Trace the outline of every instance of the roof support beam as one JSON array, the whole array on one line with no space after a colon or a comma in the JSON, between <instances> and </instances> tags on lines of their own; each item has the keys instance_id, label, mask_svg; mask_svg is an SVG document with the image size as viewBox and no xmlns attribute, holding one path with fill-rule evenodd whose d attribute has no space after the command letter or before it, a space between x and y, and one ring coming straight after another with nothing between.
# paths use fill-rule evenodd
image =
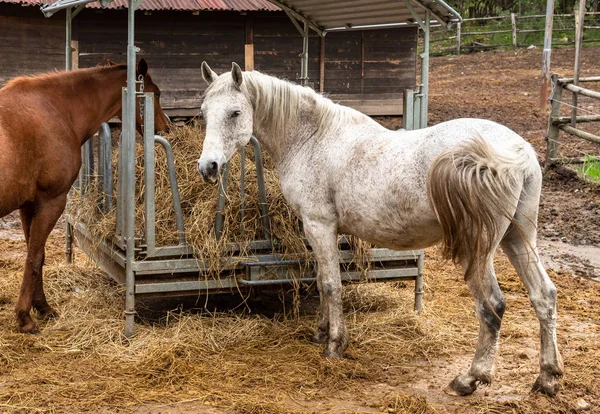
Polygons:
<instances>
[{"instance_id":1,"label":"roof support beam","mask_svg":"<svg viewBox=\"0 0 600 414\"><path fill-rule=\"evenodd\" d=\"M269 0L269 1L282 9L287 13L291 14L297 19L303 22L307 23L308 26L321 36L325 35L323 28L305 16L301 13L295 10L289 6L277 0Z\"/></svg>"},{"instance_id":2,"label":"roof support beam","mask_svg":"<svg viewBox=\"0 0 600 414\"><path fill-rule=\"evenodd\" d=\"M304 36L304 31L301 27L297 20L292 13L287 10L284 10L287 15L294 25L300 34L300 35Z\"/></svg>"},{"instance_id":3,"label":"roof support beam","mask_svg":"<svg viewBox=\"0 0 600 414\"><path fill-rule=\"evenodd\" d=\"M412 6L409 0L403 0L404 3L417 23L423 31L427 30L421 18Z\"/></svg>"},{"instance_id":4,"label":"roof support beam","mask_svg":"<svg viewBox=\"0 0 600 414\"><path fill-rule=\"evenodd\" d=\"M415 4L424 10L425 12L429 12L431 16L433 16L440 24L444 25L445 20L439 17L440 16L423 4L416 0L413 0ZM451 25L451 22L448 22L445 24L448 29ZM405 0L405 4L409 3L407 2L409 1Z\"/></svg>"}]
</instances>

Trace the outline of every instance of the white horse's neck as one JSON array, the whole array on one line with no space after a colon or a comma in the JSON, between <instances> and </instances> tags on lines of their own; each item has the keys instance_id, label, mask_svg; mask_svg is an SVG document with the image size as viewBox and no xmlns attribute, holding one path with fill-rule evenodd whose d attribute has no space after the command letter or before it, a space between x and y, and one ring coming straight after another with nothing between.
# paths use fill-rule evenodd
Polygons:
<instances>
[{"instance_id":1,"label":"white horse's neck","mask_svg":"<svg viewBox=\"0 0 600 414\"><path fill-rule=\"evenodd\" d=\"M357 125L372 124L382 128L377 123L367 116L350 108L339 105L307 88L257 72L244 72L244 81L249 98L254 108L254 132L261 144L271 156L276 165L283 161L287 155L309 141L320 139L340 129Z\"/></svg>"}]
</instances>

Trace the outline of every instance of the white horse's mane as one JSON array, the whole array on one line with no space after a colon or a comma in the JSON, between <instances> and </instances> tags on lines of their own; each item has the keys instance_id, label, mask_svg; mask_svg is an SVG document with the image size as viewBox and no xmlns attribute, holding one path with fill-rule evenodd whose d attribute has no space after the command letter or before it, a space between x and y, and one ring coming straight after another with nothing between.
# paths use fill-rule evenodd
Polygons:
<instances>
[{"instance_id":1,"label":"white horse's mane","mask_svg":"<svg viewBox=\"0 0 600 414\"><path fill-rule=\"evenodd\" d=\"M372 122L376 124L372 119L354 109L337 104L312 89L256 71L243 72L244 81L239 89L249 98L254 108L254 122L267 127L274 136L282 137L288 124L301 122L301 106L312 108L313 112L317 119L316 131L313 136L319 137L344 125L354 125ZM237 90L231 76L221 76L210 85L205 94L206 98L222 93Z\"/></svg>"}]
</instances>

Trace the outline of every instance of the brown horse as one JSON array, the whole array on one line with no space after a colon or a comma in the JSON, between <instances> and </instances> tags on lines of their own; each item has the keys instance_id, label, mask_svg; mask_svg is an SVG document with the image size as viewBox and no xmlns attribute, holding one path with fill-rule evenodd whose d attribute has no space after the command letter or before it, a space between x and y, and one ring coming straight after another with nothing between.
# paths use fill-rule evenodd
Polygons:
<instances>
[{"instance_id":1,"label":"brown horse","mask_svg":"<svg viewBox=\"0 0 600 414\"><path fill-rule=\"evenodd\" d=\"M77 177L82 161L80 148L100 127L101 123L121 114L122 100L122 87L126 87L127 67L109 62L108 66L64 72L58 72L31 77L21 77L8 82L0 91L0 219L18 208L28 249L23 281L15 310L21 333L36 333L39 329L29 314L33 305L42 318L57 316L57 312L48 304L43 290L42 271L46 239L65 208L68 192ZM155 123L157 131L169 130L169 122L159 103L160 91L149 76L147 63L143 59L138 63L137 75L144 77L144 91L155 93ZM138 110L137 128L140 123Z\"/></svg>"}]
</instances>

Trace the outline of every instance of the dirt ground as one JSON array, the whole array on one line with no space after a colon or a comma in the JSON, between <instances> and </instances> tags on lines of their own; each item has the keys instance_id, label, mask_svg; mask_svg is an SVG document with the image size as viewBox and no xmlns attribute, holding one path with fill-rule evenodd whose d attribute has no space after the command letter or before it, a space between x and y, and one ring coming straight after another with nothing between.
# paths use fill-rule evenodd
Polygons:
<instances>
[{"instance_id":1,"label":"dirt ground","mask_svg":"<svg viewBox=\"0 0 600 414\"><path fill-rule=\"evenodd\" d=\"M46 280L49 299L62 315L58 320L43 322L40 335L26 336L17 333L13 313L26 250L15 213L0 221L0 413L15 412L256 413L382 412L397 413L566 413L582 411L587 404L589 412L600 412L600 244L600 186L581 182L569 170L558 169L545 176L540 213L540 247L550 274L559 291L559 316L558 339L566 370L558 396L552 399L529 391L538 373L539 327L524 288L503 254L498 255L495 268L507 302L494 383L465 398L450 397L442 391L452 378L467 369L473 356L478 327L471 298L457 268L440 260L434 248L427 251L425 268L425 308L421 316L412 313L412 284L393 284L346 287L344 306L352 339L347 358L332 361L321 357L321 349L308 341L315 326L315 296L304 297L295 316L291 313L289 295L265 292L260 301L241 304L234 299L224 305L214 305L212 314L182 313L176 308L159 319L140 319L137 334L128 347L121 343L123 292L78 252L75 267L62 265L64 235L58 227L49 240L46 262ZM431 62L430 123L461 117L482 117L508 125L532 143L543 159L547 114L538 104L541 50L535 49L432 58ZM564 76L571 75L574 50L553 50L553 70ZM584 76L599 75L600 48L585 48L583 55ZM569 141L568 150L595 149ZM388 127L401 127L398 119L382 119ZM586 103L586 108L600 114L600 108Z\"/></svg>"}]
</instances>

